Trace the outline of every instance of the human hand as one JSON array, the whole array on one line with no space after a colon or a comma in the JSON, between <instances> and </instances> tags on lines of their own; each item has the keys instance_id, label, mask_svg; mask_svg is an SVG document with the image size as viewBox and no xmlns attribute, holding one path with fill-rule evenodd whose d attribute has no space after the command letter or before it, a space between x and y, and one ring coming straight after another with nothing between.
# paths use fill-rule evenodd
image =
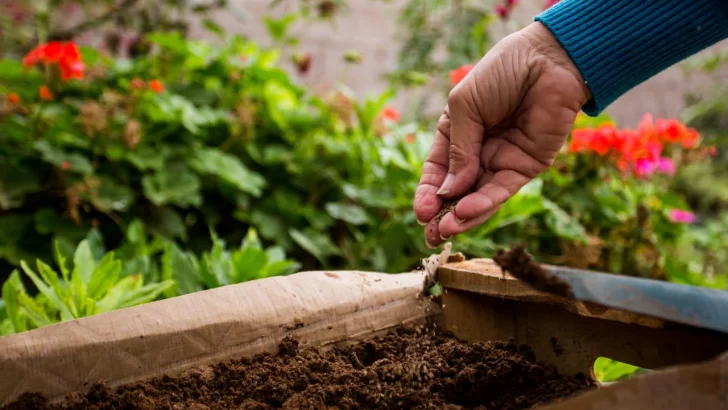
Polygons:
<instances>
[{"instance_id":1,"label":"human hand","mask_svg":"<svg viewBox=\"0 0 728 410\"><path fill-rule=\"evenodd\" d=\"M496 212L502 204L528 182L550 166L566 140L578 112L591 97L579 71L547 28L540 23L534 23L499 42L449 94L448 102L440 119L431 151L424 165L414 201L414 211L420 224L425 225L425 239L429 247L436 247L451 237L479 226ZM444 200L460 200L453 210L443 215L440 211Z\"/></svg>"}]
</instances>

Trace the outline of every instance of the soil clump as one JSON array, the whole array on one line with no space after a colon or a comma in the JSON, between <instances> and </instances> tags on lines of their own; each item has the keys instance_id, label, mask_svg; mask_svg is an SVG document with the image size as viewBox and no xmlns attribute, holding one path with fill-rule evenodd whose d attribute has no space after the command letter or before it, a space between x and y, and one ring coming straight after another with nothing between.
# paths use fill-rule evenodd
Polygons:
<instances>
[{"instance_id":1,"label":"soil clump","mask_svg":"<svg viewBox=\"0 0 728 410\"><path fill-rule=\"evenodd\" d=\"M569 298L574 298L573 291L569 283L549 272L533 259L527 252L524 245L519 245L508 251L499 249L493 259L502 269L535 289L551 293Z\"/></svg>"}]
</instances>

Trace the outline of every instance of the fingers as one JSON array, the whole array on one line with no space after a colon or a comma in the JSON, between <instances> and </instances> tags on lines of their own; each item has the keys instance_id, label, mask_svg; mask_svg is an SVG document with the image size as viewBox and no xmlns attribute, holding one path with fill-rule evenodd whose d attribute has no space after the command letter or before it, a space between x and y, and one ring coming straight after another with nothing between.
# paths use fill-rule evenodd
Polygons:
<instances>
[{"instance_id":1,"label":"fingers","mask_svg":"<svg viewBox=\"0 0 728 410\"><path fill-rule=\"evenodd\" d=\"M430 153L423 166L422 173L415 195L414 204L414 211L417 219L420 224L426 223L433 219L440 209L443 201L437 194L446 177L448 167L449 149L450 120L448 107L446 106L444 112L439 121L434 141L433 142Z\"/></svg>"},{"instance_id":2,"label":"fingers","mask_svg":"<svg viewBox=\"0 0 728 410\"><path fill-rule=\"evenodd\" d=\"M434 220L427 224L425 231L426 242L428 247L434 248L439 246L453 236L470 230L476 228L498 211L499 207L485 214L470 220L459 222L452 213L446 214L439 223Z\"/></svg>"},{"instance_id":3,"label":"fingers","mask_svg":"<svg viewBox=\"0 0 728 410\"><path fill-rule=\"evenodd\" d=\"M490 181L486 183L475 192L461 199L457 205L454 212L456 217L460 220L468 220L479 217L484 214L501 205L507 200L517 193L522 187L532 179L530 177L513 170L503 170L495 173Z\"/></svg>"},{"instance_id":4,"label":"fingers","mask_svg":"<svg viewBox=\"0 0 728 410\"><path fill-rule=\"evenodd\" d=\"M428 247L437 247L452 237L476 228L492 216L500 209L504 202L517 193L531 178L513 170L503 170L491 175L485 173L480 182L481 186L476 192L466 196L460 200L454 212L449 212L438 222L434 220L429 222L425 229L425 236Z\"/></svg>"},{"instance_id":5,"label":"fingers","mask_svg":"<svg viewBox=\"0 0 728 410\"><path fill-rule=\"evenodd\" d=\"M448 199L459 197L473 187L478 176L479 164L479 157L482 146L485 130L482 119L478 111L476 96L473 94L477 88L475 81L475 76L469 75L449 94L448 105L450 109L450 118L452 122L449 138L448 167L447 174L437 194Z\"/></svg>"}]
</instances>

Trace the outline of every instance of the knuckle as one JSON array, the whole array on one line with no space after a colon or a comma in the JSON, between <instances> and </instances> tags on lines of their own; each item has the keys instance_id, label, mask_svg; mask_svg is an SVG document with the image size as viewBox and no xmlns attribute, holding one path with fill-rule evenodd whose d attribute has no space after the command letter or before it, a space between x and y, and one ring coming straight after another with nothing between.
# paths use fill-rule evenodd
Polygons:
<instances>
[{"instance_id":1,"label":"knuckle","mask_svg":"<svg viewBox=\"0 0 728 410\"><path fill-rule=\"evenodd\" d=\"M459 143L455 142L450 146L450 153L449 157L450 163L450 167L459 167L465 164L473 157L473 153L471 152L465 147Z\"/></svg>"},{"instance_id":2,"label":"knuckle","mask_svg":"<svg viewBox=\"0 0 728 410\"><path fill-rule=\"evenodd\" d=\"M457 110L463 106L465 102L465 98L466 94L464 86L463 81L451 90L448 95L448 105L451 110Z\"/></svg>"}]
</instances>

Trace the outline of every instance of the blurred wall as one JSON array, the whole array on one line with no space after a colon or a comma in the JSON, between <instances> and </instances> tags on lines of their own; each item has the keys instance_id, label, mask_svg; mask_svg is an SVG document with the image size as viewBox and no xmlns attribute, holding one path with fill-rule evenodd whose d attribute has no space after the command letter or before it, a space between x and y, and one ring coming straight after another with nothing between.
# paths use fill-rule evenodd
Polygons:
<instances>
[{"instance_id":1,"label":"blurred wall","mask_svg":"<svg viewBox=\"0 0 728 410\"><path fill-rule=\"evenodd\" d=\"M300 49L310 52L313 57L312 67L306 76L298 76L299 80L317 90L322 92L341 79L360 96L382 91L386 85L383 75L396 66L398 43L398 32L397 19L400 8L407 0L348 0L349 8L339 11L334 23L323 22L298 24L292 29L301 39ZM684 106L683 96L687 90L697 90L709 87L712 81L728 81L728 69L711 78L703 76L692 76L687 80L679 66L673 66L627 93L608 108L607 112L615 117L623 126L635 126L644 112L650 112L657 116L672 117L678 116ZM263 21L263 16L284 14L288 10L294 10L297 0L284 0L274 9L269 8L272 0L231 0L234 11L216 14L215 19L225 29L243 34L264 44L270 44ZM545 0L522 0L514 13L512 23L497 23L492 31L499 39L521 25L528 24L541 8ZM345 69L342 56L347 49L355 49L362 53L364 60L360 65ZM432 98L428 100L428 109L436 112L442 109L444 97L440 91L433 91ZM192 24L192 36L211 39L201 26L198 21ZM399 96L395 104L400 108L407 106L408 95L404 94ZM728 40L713 47L728 49ZM293 73L293 67L288 64L288 69Z\"/></svg>"}]
</instances>

